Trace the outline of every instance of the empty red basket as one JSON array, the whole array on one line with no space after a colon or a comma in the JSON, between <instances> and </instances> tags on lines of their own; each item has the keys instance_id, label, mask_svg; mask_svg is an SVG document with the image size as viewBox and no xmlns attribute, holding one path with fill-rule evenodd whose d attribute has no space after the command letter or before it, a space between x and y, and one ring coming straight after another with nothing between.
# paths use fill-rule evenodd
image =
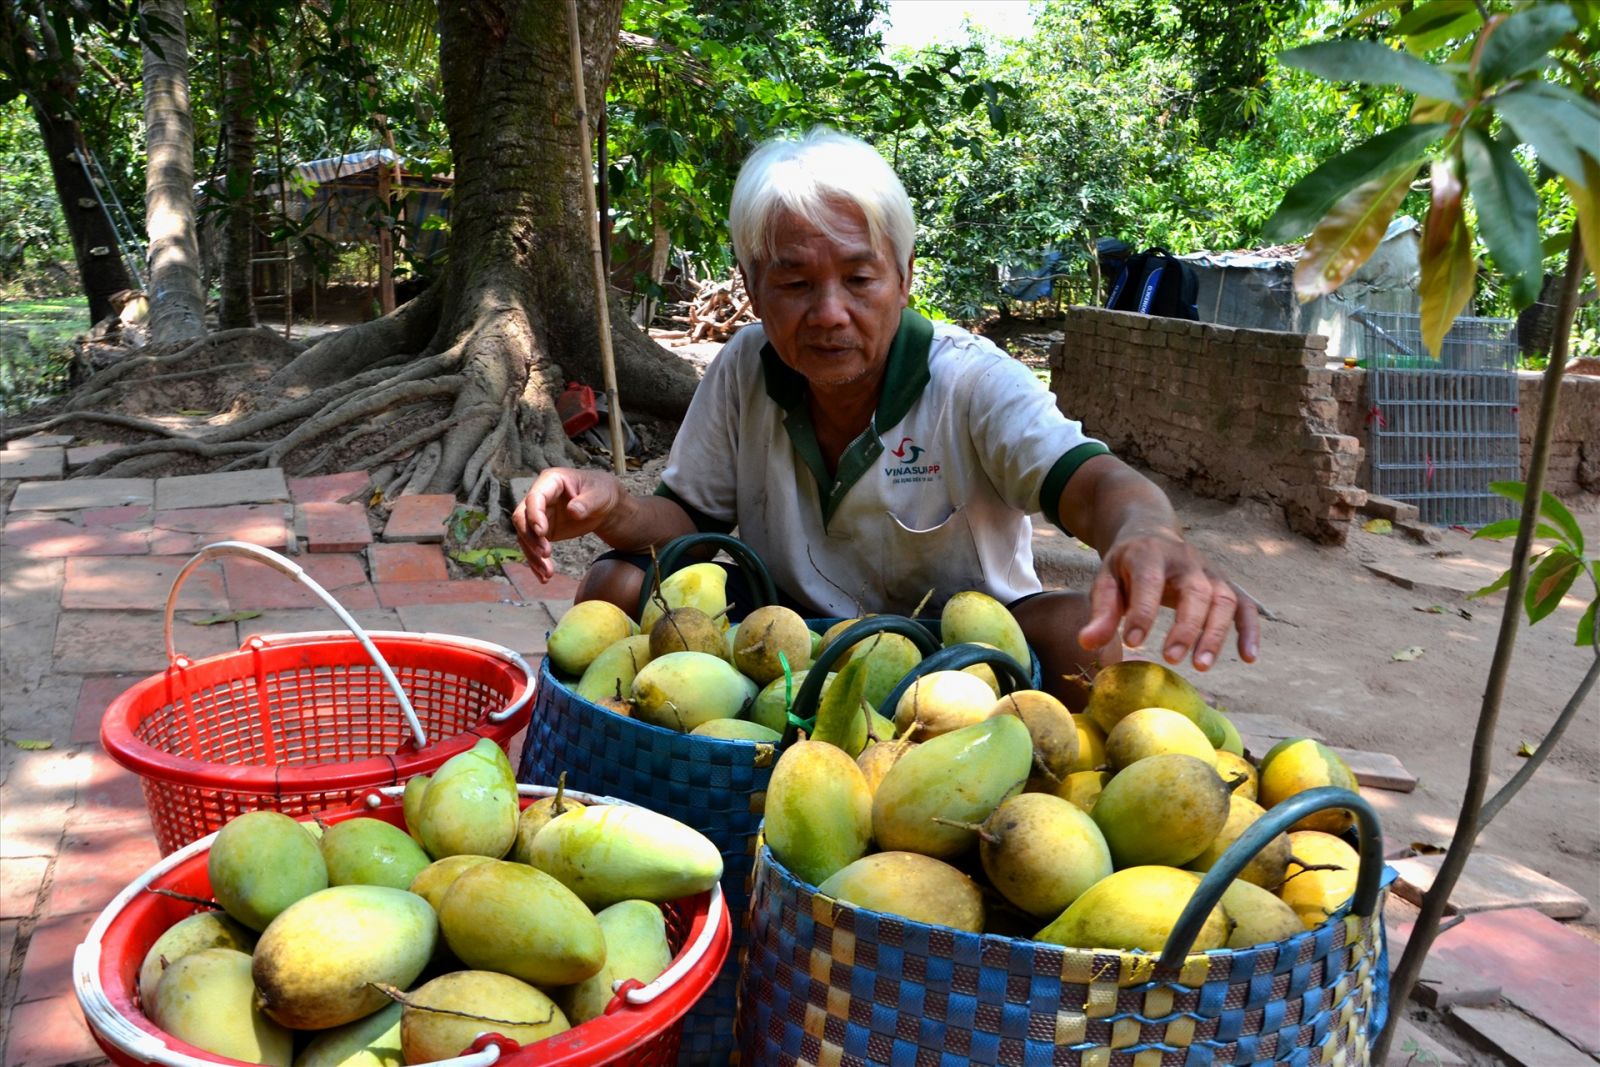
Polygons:
<instances>
[{"instance_id":1,"label":"empty red basket","mask_svg":"<svg viewBox=\"0 0 1600 1067\"><path fill-rule=\"evenodd\" d=\"M102 720L101 745L119 764L139 774L159 849L165 855L216 830L242 811L269 809L300 815L354 804L365 792L435 770L448 758L488 736L505 750L527 721L534 675L520 655L497 645L458 636L381 631L369 634L294 562L268 550L242 542L220 542L201 549L175 578L166 606L167 669L134 685L110 704ZM228 554L256 559L306 584L330 606L350 630L251 637L238 651L193 661L176 652L171 628L180 584L199 564Z\"/></svg>"}]
</instances>

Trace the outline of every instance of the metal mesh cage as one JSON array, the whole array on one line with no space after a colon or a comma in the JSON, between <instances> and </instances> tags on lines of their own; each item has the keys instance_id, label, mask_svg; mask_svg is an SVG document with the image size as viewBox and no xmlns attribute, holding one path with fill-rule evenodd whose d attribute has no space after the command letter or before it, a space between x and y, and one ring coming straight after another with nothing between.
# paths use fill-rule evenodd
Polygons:
<instances>
[{"instance_id":1,"label":"metal mesh cage","mask_svg":"<svg viewBox=\"0 0 1600 1067\"><path fill-rule=\"evenodd\" d=\"M1438 361L1428 355L1421 340L1420 315L1363 311L1351 317L1362 326L1356 352L1367 368L1371 404L1371 489L1375 493L1416 505L1423 522L1477 528L1512 514L1511 502L1489 490L1490 482L1521 478L1516 336L1514 319L1459 317L1444 340Z\"/></svg>"}]
</instances>

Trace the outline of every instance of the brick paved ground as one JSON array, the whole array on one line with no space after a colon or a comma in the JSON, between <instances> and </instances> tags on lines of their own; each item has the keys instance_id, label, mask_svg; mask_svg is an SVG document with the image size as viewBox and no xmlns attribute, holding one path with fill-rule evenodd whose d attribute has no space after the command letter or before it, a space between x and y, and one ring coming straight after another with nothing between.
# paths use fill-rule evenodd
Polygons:
<instances>
[{"instance_id":1,"label":"brick paved ground","mask_svg":"<svg viewBox=\"0 0 1600 1067\"><path fill-rule=\"evenodd\" d=\"M545 636L576 590L570 575L541 587L525 564L507 563L496 576L449 579L441 542L449 498L416 497L382 523L368 520L366 475L360 471L293 480L274 470L160 479L57 480L62 466L53 455L22 455L68 447L65 440L14 442L0 456L0 486L0 501L13 489L0 534L0 905L0 1067L103 1063L69 987L72 953L105 903L158 858L138 780L103 752L97 734L107 704L134 682L166 669L163 612L177 574L200 545L233 538L286 552L367 628L459 634L494 641L533 658L543 654ZM1435 1010L1424 1030L1408 1019L1393 1061L1539 1064L1592 1063L1600 1045L1600 1015L1592 998L1600 948L1591 937L1532 911L1518 911L1517 889L1496 884L1505 900L1441 936L1423 976L1422 1003ZM231 651L252 635L336 628L337 620L306 587L251 559L229 558L200 565L183 583L175 606L174 642L190 658ZM1040 529L1033 544L1041 575L1050 587L1087 584L1094 557L1054 530ZM1388 754L1350 753L1371 763L1362 786L1388 816L1409 802L1414 779ZM1313 735L1312 727L1275 716L1236 716L1252 738ZM1402 899L1390 898L1387 925L1403 939L1417 911Z\"/></svg>"}]
</instances>

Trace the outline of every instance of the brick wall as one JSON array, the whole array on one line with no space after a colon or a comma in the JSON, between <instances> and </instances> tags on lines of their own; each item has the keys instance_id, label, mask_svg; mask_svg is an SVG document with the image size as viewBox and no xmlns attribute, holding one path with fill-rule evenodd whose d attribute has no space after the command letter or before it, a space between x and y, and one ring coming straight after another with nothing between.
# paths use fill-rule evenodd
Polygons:
<instances>
[{"instance_id":1,"label":"brick wall","mask_svg":"<svg viewBox=\"0 0 1600 1067\"><path fill-rule=\"evenodd\" d=\"M1568 374L1563 380L1546 477L1546 489L1571 505L1587 508L1600 506L1600 377ZM1366 386L1366 371L1338 369L1333 372L1332 392L1340 410L1336 421L1340 432L1357 438L1365 451L1368 441L1367 420L1371 405ZM1525 480L1541 404L1542 374L1527 371L1519 374L1519 427L1521 439L1520 459L1522 476ZM1360 484L1370 487L1369 472L1361 471Z\"/></svg>"},{"instance_id":2,"label":"brick wall","mask_svg":"<svg viewBox=\"0 0 1600 1067\"><path fill-rule=\"evenodd\" d=\"M1359 441L1341 428L1341 406L1332 395L1333 373L1324 368L1327 340L1322 336L1236 328L1085 307L1068 308L1063 339L1051 348L1051 387L1061 408L1120 455L1182 482L1201 494L1229 500L1247 497L1281 505L1290 527L1322 541L1343 541L1353 512L1365 502L1366 492L1357 485L1364 454Z\"/></svg>"}]
</instances>

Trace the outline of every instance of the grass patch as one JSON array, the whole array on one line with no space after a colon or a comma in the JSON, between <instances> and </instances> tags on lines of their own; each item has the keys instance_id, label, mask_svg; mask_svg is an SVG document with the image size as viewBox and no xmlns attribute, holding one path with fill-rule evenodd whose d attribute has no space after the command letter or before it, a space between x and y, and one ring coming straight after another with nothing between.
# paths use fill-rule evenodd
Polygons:
<instances>
[{"instance_id":1,"label":"grass patch","mask_svg":"<svg viewBox=\"0 0 1600 1067\"><path fill-rule=\"evenodd\" d=\"M71 341L89 329L87 300L81 296L49 298L34 298L0 302L0 413L15 414L66 389L71 355Z\"/></svg>"}]
</instances>

